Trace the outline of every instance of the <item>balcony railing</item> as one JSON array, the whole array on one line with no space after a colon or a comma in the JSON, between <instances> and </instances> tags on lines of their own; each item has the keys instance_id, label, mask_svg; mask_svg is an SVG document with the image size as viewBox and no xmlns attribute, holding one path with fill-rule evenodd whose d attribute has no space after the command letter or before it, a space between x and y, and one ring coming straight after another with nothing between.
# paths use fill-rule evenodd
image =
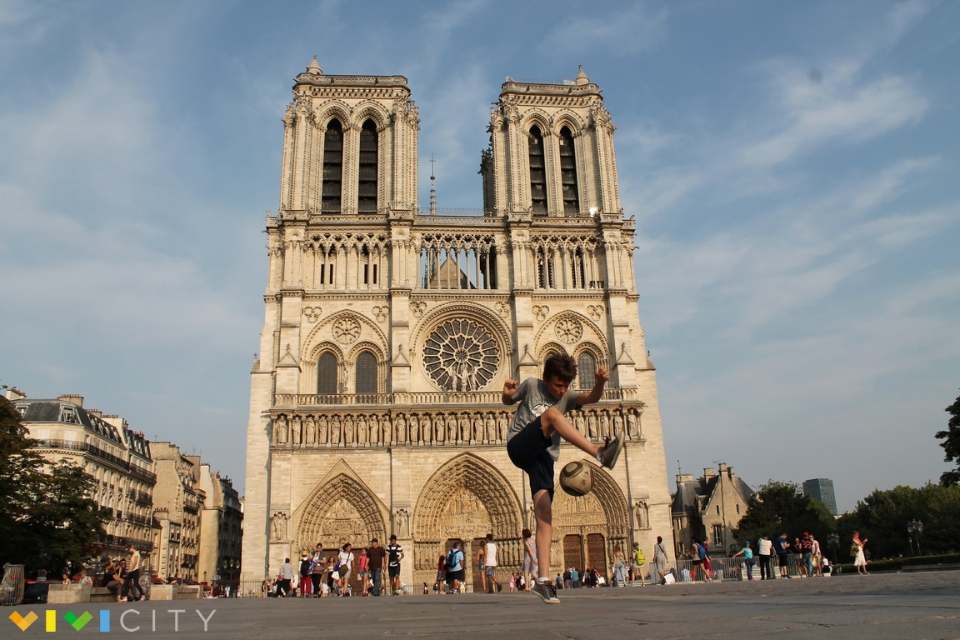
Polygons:
<instances>
[{"instance_id":1,"label":"balcony railing","mask_svg":"<svg viewBox=\"0 0 960 640\"><path fill-rule=\"evenodd\" d=\"M131 464L126 460L87 442L57 439L38 439L33 441L35 447L40 448L61 449L82 452L126 470L130 474L155 484L156 477L154 473L141 469Z\"/></svg>"},{"instance_id":2,"label":"balcony railing","mask_svg":"<svg viewBox=\"0 0 960 640\"><path fill-rule=\"evenodd\" d=\"M348 406L417 405L501 405L502 395L501 391L481 391L479 392L405 392L374 394L276 394L275 408L297 407ZM604 401L626 401L639 399L639 391L635 388L605 388L603 396Z\"/></svg>"}]
</instances>

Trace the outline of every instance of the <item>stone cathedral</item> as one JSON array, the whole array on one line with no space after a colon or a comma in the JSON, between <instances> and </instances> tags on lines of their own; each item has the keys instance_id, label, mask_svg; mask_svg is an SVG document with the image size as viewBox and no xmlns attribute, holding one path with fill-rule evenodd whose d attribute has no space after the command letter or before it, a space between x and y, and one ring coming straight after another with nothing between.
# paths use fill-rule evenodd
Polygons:
<instances>
[{"instance_id":1,"label":"stone cathedral","mask_svg":"<svg viewBox=\"0 0 960 640\"><path fill-rule=\"evenodd\" d=\"M332 551L347 541L358 547L396 534L406 553L401 574L403 585L433 584L438 559L455 539L475 559L467 565L467 584L478 582L475 560L480 540L490 531L500 545L500 572L520 570L522 528L534 526L528 481L506 456L505 437L515 407L500 404L504 379L539 377L544 359L552 352L568 352L580 365L575 387L591 389L598 366L610 369L604 401L571 413L575 426L597 442L616 433L626 435L626 449L612 473L594 465L594 491L582 498L556 491L551 576L568 566L595 567L609 575L613 549L640 543L649 559L658 533L672 551L670 505L654 366L648 358L633 271L634 221L624 217L619 198L613 124L600 90L581 69L575 80L552 84L505 81L489 117L489 145L479 156L484 210L476 215L441 215L433 200L425 212L418 207L418 111L404 76L328 75L315 60L295 78L292 101L284 114L279 210L265 219L269 269L259 353L251 372L242 571L247 588L277 574L282 561L318 544ZM585 455L565 444L557 467Z\"/></svg>"}]
</instances>

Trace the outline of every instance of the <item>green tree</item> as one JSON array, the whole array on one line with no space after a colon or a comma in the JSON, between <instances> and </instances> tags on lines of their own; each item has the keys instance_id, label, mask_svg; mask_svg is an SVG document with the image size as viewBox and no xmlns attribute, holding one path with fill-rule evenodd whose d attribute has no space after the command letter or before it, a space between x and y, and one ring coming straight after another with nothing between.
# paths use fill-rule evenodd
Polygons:
<instances>
[{"instance_id":1,"label":"green tree","mask_svg":"<svg viewBox=\"0 0 960 640\"><path fill-rule=\"evenodd\" d=\"M960 397L959 395L952 405L944 409L950 416L947 429L937 432L935 437L943 442L939 443L945 452L945 462L956 462L956 468L945 472L941 476L940 481L942 485L960 485Z\"/></svg>"},{"instance_id":2,"label":"green tree","mask_svg":"<svg viewBox=\"0 0 960 640\"><path fill-rule=\"evenodd\" d=\"M736 535L738 540L755 542L761 535L775 536L785 532L791 537L796 537L806 530L813 533L825 547L827 535L834 530L834 519L824 505L802 493L796 484L781 482L770 482L763 486L751 497L746 514L740 522Z\"/></svg>"},{"instance_id":3,"label":"green tree","mask_svg":"<svg viewBox=\"0 0 960 640\"><path fill-rule=\"evenodd\" d=\"M931 483L921 487L898 486L888 490L876 490L859 502L854 510L840 518L839 528L842 541L841 552L845 552L849 544L853 531L858 530L869 539L868 549L873 558L886 558L914 554L918 541L921 553L943 553L958 550L960 544L960 486L945 486ZM913 520L918 520L924 524L919 541L913 540L913 550L906 525Z\"/></svg>"},{"instance_id":4,"label":"green tree","mask_svg":"<svg viewBox=\"0 0 960 640\"><path fill-rule=\"evenodd\" d=\"M5 505L0 511L0 557L3 561L25 564L30 572L40 568L58 572L68 560L77 564L91 555L104 535L102 514L93 498L94 480L81 468L66 462L49 465L33 450L17 411L6 398L0 398L0 504Z\"/></svg>"}]
</instances>

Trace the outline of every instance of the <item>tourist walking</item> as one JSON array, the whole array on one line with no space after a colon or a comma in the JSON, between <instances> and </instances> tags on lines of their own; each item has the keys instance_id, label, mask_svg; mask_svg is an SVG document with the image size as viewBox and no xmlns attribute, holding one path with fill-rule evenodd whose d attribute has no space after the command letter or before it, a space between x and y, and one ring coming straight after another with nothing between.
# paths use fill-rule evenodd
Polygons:
<instances>
[{"instance_id":1,"label":"tourist walking","mask_svg":"<svg viewBox=\"0 0 960 640\"><path fill-rule=\"evenodd\" d=\"M311 565L311 560L307 553L306 548L302 552L299 567L299 597L306 597L311 594L312 590Z\"/></svg>"},{"instance_id":2,"label":"tourist walking","mask_svg":"<svg viewBox=\"0 0 960 640\"><path fill-rule=\"evenodd\" d=\"M762 534L758 542L758 552L761 576L761 580L773 579L771 559L773 544L767 535Z\"/></svg>"},{"instance_id":3,"label":"tourist walking","mask_svg":"<svg viewBox=\"0 0 960 640\"><path fill-rule=\"evenodd\" d=\"M744 546L738 552L734 554L734 558L742 556L744 558L745 570L748 580L752 580L752 573L754 562L753 550L749 541L747 541Z\"/></svg>"},{"instance_id":4,"label":"tourist walking","mask_svg":"<svg viewBox=\"0 0 960 640\"><path fill-rule=\"evenodd\" d=\"M804 531L801 536L800 542L802 563L806 577L811 577L814 575L813 554L813 535L808 531Z\"/></svg>"},{"instance_id":5,"label":"tourist walking","mask_svg":"<svg viewBox=\"0 0 960 640\"><path fill-rule=\"evenodd\" d=\"M446 557L442 554L438 559L435 590L439 596L443 591L443 586L446 582Z\"/></svg>"},{"instance_id":6,"label":"tourist walking","mask_svg":"<svg viewBox=\"0 0 960 640\"><path fill-rule=\"evenodd\" d=\"M349 595L349 581L352 571L354 556L352 552L352 544L346 543L341 547L335 567L338 577L338 588L340 597Z\"/></svg>"},{"instance_id":7,"label":"tourist walking","mask_svg":"<svg viewBox=\"0 0 960 640\"><path fill-rule=\"evenodd\" d=\"M447 555L446 562L446 578L448 589L448 593L459 593L465 579L465 570L464 566L465 558L464 552L461 550L459 541L454 541L452 547Z\"/></svg>"},{"instance_id":8,"label":"tourist walking","mask_svg":"<svg viewBox=\"0 0 960 640\"><path fill-rule=\"evenodd\" d=\"M790 545L787 534L784 532L774 540L773 547L778 559L778 564L779 574L781 578L790 578L789 573L789 565Z\"/></svg>"},{"instance_id":9,"label":"tourist walking","mask_svg":"<svg viewBox=\"0 0 960 640\"><path fill-rule=\"evenodd\" d=\"M322 553L321 543L318 543L315 548L311 564L311 583L314 597L321 597L324 568L325 562Z\"/></svg>"},{"instance_id":10,"label":"tourist walking","mask_svg":"<svg viewBox=\"0 0 960 640\"><path fill-rule=\"evenodd\" d=\"M487 533L484 548L485 553L484 558L484 572L486 576L486 586L492 593L496 593L500 590L496 579L497 557L497 546L494 541L492 533Z\"/></svg>"},{"instance_id":11,"label":"tourist walking","mask_svg":"<svg viewBox=\"0 0 960 640\"><path fill-rule=\"evenodd\" d=\"M626 587L626 565L624 555L619 545L614 548L613 556L612 587Z\"/></svg>"},{"instance_id":12,"label":"tourist walking","mask_svg":"<svg viewBox=\"0 0 960 640\"><path fill-rule=\"evenodd\" d=\"M278 597L286 597L291 589L292 581L294 577L294 571L289 558L287 556L280 570L280 575L277 584L277 593Z\"/></svg>"},{"instance_id":13,"label":"tourist walking","mask_svg":"<svg viewBox=\"0 0 960 640\"><path fill-rule=\"evenodd\" d=\"M654 568L656 575L657 582L661 583L665 580L665 576L667 572L668 560L667 552L663 543L662 536L657 536L657 541L654 548Z\"/></svg>"},{"instance_id":14,"label":"tourist walking","mask_svg":"<svg viewBox=\"0 0 960 640\"><path fill-rule=\"evenodd\" d=\"M525 527L522 532L524 547L523 552L522 573L524 580L528 585L538 577L538 572L536 544L531 531Z\"/></svg>"},{"instance_id":15,"label":"tourist walking","mask_svg":"<svg viewBox=\"0 0 960 640\"><path fill-rule=\"evenodd\" d=\"M861 538L859 531L854 531L852 538L851 555L854 555L854 565L857 569L859 575L869 575L866 568L867 562L865 552L865 547L868 541L866 538Z\"/></svg>"},{"instance_id":16,"label":"tourist walking","mask_svg":"<svg viewBox=\"0 0 960 640\"><path fill-rule=\"evenodd\" d=\"M633 543L633 556L631 559L631 580L634 584L639 579L641 588L645 586L644 569L646 562L645 555L639 543Z\"/></svg>"},{"instance_id":17,"label":"tourist walking","mask_svg":"<svg viewBox=\"0 0 960 640\"><path fill-rule=\"evenodd\" d=\"M487 593L487 585L485 567L485 548L481 547L477 553L475 561L476 571L480 577L481 587L481 592Z\"/></svg>"},{"instance_id":18,"label":"tourist walking","mask_svg":"<svg viewBox=\"0 0 960 640\"><path fill-rule=\"evenodd\" d=\"M384 562L387 554L386 550L380 545L378 538L372 538L370 542L370 546L367 550L368 562L368 569L370 576L371 591L374 596L379 597L382 589L382 583Z\"/></svg>"},{"instance_id":19,"label":"tourist walking","mask_svg":"<svg viewBox=\"0 0 960 640\"><path fill-rule=\"evenodd\" d=\"M357 559L357 574L361 584L361 596L366 597L369 592L369 557L366 549L361 549L361 550Z\"/></svg>"},{"instance_id":20,"label":"tourist walking","mask_svg":"<svg viewBox=\"0 0 960 640\"><path fill-rule=\"evenodd\" d=\"M398 544L396 535L391 535L387 549L388 559L388 575L391 591L393 596L400 596L400 578L401 562L404 556L402 546ZM375 589L379 588L375 584Z\"/></svg>"},{"instance_id":21,"label":"tourist walking","mask_svg":"<svg viewBox=\"0 0 960 640\"><path fill-rule=\"evenodd\" d=\"M819 541L811 533L812 551L812 562L814 567L815 575L822 578L822 560L823 560L821 547Z\"/></svg>"},{"instance_id":22,"label":"tourist walking","mask_svg":"<svg viewBox=\"0 0 960 640\"><path fill-rule=\"evenodd\" d=\"M127 559L123 587L123 601L134 601L145 600L145 596L139 584L141 565L141 555L135 546L130 545L128 549L129 554Z\"/></svg>"}]
</instances>

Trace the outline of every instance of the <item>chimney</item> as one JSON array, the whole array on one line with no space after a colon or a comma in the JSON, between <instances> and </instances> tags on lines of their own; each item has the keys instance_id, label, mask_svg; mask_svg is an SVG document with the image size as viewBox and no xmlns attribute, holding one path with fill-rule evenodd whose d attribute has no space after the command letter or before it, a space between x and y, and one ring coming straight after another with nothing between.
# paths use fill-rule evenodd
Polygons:
<instances>
[{"instance_id":1,"label":"chimney","mask_svg":"<svg viewBox=\"0 0 960 640\"><path fill-rule=\"evenodd\" d=\"M83 404L84 396L77 394L64 394L57 397L57 400L64 402L71 403L83 408Z\"/></svg>"},{"instance_id":2,"label":"chimney","mask_svg":"<svg viewBox=\"0 0 960 640\"><path fill-rule=\"evenodd\" d=\"M102 415L102 419L106 422L120 431L122 431L125 425L125 420L117 415L109 414L107 415Z\"/></svg>"},{"instance_id":3,"label":"chimney","mask_svg":"<svg viewBox=\"0 0 960 640\"><path fill-rule=\"evenodd\" d=\"M88 414L101 418L103 417L103 413L101 410L97 409L88 409L87 412Z\"/></svg>"},{"instance_id":4,"label":"chimney","mask_svg":"<svg viewBox=\"0 0 960 640\"><path fill-rule=\"evenodd\" d=\"M709 479L714 477L717 475L716 471L712 468L704 468L703 471L703 478L705 479Z\"/></svg>"}]
</instances>

